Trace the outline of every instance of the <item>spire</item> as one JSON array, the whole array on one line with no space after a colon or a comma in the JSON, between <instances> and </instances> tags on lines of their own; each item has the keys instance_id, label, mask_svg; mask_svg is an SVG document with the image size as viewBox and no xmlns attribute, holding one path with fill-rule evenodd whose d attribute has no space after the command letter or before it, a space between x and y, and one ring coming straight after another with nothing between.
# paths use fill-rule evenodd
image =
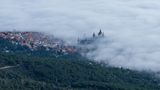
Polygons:
<instances>
[{"instance_id":1,"label":"spire","mask_svg":"<svg viewBox=\"0 0 160 90\"><path fill-rule=\"evenodd\" d=\"M95 32L94 34L93 32L93 38L97 37L96 36Z\"/></svg>"},{"instance_id":2,"label":"spire","mask_svg":"<svg viewBox=\"0 0 160 90\"><path fill-rule=\"evenodd\" d=\"M101 36L102 34L101 28L98 34L98 36Z\"/></svg>"}]
</instances>

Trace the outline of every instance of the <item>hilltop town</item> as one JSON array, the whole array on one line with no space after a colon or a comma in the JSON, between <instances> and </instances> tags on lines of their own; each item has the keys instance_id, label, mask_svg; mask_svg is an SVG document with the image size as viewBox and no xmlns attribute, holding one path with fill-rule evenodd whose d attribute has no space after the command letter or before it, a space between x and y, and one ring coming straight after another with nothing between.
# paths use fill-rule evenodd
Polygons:
<instances>
[{"instance_id":1,"label":"hilltop town","mask_svg":"<svg viewBox=\"0 0 160 90\"><path fill-rule=\"evenodd\" d=\"M104 31L103 33L101 29L97 34L95 33L93 33L93 34L90 38L86 38L78 39L77 44L77 46L73 46L66 44L63 40L56 38L52 35L50 35L38 32L0 32L0 38L6 39L10 41L15 44L19 44L23 46L25 46L32 50L36 50L38 47L42 47L46 48L46 50L50 51L54 51L59 52L65 54L73 53L78 51L79 52L85 52L89 50L90 50L87 46L87 45L91 45L93 43L97 40L99 40L99 39L104 37Z\"/></svg>"},{"instance_id":2,"label":"hilltop town","mask_svg":"<svg viewBox=\"0 0 160 90\"><path fill-rule=\"evenodd\" d=\"M71 53L76 51L74 47L72 46L67 45L64 43L65 42L61 40L54 37L52 36L54 35L49 35L38 32L0 32L0 38L7 39L13 43L23 45L21 46L26 46L32 50L36 50L39 47L45 47L47 51L48 50L55 50L59 52L66 53Z\"/></svg>"}]
</instances>

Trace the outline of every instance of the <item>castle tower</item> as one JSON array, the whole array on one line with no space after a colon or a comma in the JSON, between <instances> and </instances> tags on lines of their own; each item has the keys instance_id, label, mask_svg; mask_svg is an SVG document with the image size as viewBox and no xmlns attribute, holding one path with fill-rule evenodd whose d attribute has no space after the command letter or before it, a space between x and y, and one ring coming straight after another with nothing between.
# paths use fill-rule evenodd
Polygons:
<instances>
[{"instance_id":1,"label":"castle tower","mask_svg":"<svg viewBox=\"0 0 160 90\"><path fill-rule=\"evenodd\" d=\"M96 36L95 32L94 34L93 32L93 38L97 37Z\"/></svg>"},{"instance_id":2,"label":"castle tower","mask_svg":"<svg viewBox=\"0 0 160 90\"><path fill-rule=\"evenodd\" d=\"M102 32L100 28L100 32L99 30L98 36L102 36Z\"/></svg>"}]
</instances>

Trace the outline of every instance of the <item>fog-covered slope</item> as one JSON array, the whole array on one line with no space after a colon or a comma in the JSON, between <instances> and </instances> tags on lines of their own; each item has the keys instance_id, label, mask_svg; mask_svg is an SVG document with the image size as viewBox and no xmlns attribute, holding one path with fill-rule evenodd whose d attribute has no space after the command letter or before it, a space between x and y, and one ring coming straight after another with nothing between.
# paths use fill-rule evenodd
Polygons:
<instances>
[{"instance_id":1,"label":"fog-covered slope","mask_svg":"<svg viewBox=\"0 0 160 90\"><path fill-rule=\"evenodd\" d=\"M44 49L33 51L30 50L30 49L20 45L13 44L9 41L1 38L0 42L4 42L0 44L0 50L3 50L3 45L11 49L15 49L11 52L6 52L0 51L0 89L5 90L94 90L148 90L160 90L159 83L160 82L158 78L154 77L154 74L149 74L151 73L132 71L127 69L108 67L106 67L106 65L93 62L83 57L77 53L72 54L68 55L58 55L58 54L54 52L49 52ZM58 57L54 55L56 54L59 56Z\"/></svg>"}]
</instances>

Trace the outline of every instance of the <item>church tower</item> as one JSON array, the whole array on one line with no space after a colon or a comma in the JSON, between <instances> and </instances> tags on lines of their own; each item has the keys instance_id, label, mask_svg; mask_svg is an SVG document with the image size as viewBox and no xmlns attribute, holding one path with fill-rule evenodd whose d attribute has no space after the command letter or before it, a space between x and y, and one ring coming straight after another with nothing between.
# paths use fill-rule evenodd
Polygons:
<instances>
[{"instance_id":1,"label":"church tower","mask_svg":"<svg viewBox=\"0 0 160 90\"><path fill-rule=\"evenodd\" d=\"M98 34L98 37L104 37L104 32L102 32L101 28Z\"/></svg>"},{"instance_id":2,"label":"church tower","mask_svg":"<svg viewBox=\"0 0 160 90\"><path fill-rule=\"evenodd\" d=\"M96 36L95 32L94 34L93 32L93 38L97 37Z\"/></svg>"}]
</instances>

